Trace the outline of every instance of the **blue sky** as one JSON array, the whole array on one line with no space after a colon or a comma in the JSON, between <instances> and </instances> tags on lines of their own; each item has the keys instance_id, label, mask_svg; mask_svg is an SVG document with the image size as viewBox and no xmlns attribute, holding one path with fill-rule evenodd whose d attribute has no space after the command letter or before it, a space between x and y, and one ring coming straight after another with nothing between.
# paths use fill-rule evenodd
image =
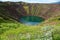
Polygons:
<instances>
[{"instance_id":1,"label":"blue sky","mask_svg":"<svg viewBox=\"0 0 60 40\"><path fill-rule=\"evenodd\" d=\"M60 0L0 0L1 1L14 1L15 2L20 1L32 3L49 3L54 2L58 2Z\"/></svg>"}]
</instances>

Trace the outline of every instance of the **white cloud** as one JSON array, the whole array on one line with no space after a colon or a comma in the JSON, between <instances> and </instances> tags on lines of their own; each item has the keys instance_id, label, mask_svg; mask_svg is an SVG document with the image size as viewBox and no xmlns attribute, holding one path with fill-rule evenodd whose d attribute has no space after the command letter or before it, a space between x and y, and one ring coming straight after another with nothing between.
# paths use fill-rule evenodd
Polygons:
<instances>
[{"instance_id":1,"label":"white cloud","mask_svg":"<svg viewBox=\"0 0 60 40\"><path fill-rule=\"evenodd\" d=\"M3 1L21 1L33 3L38 3L36 2L41 3L47 3L56 2L60 0L0 0Z\"/></svg>"},{"instance_id":2,"label":"white cloud","mask_svg":"<svg viewBox=\"0 0 60 40\"><path fill-rule=\"evenodd\" d=\"M23 1L33 3L38 3L36 2L41 3L49 3L54 2L58 2L60 0L21 0Z\"/></svg>"}]
</instances>

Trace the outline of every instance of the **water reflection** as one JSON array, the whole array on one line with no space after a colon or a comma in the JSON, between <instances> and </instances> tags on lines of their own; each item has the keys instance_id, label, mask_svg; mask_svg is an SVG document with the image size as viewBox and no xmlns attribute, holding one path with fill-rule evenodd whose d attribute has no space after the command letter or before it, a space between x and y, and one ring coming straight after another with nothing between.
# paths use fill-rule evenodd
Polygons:
<instances>
[{"instance_id":1,"label":"water reflection","mask_svg":"<svg viewBox=\"0 0 60 40\"><path fill-rule=\"evenodd\" d=\"M44 19L40 17L34 16L25 16L21 18L20 21L22 23L28 25L36 25L42 22L43 20L44 22Z\"/></svg>"}]
</instances>

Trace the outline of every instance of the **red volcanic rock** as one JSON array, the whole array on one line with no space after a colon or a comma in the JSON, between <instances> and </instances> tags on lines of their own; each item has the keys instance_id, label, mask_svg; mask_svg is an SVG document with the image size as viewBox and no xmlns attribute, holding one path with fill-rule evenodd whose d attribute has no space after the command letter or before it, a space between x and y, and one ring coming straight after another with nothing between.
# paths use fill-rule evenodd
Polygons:
<instances>
[{"instance_id":1,"label":"red volcanic rock","mask_svg":"<svg viewBox=\"0 0 60 40\"><path fill-rule=\"evenodd\" d=\"M60 15L60 5L58 4L35 4L31 3L33 4L25 3L18 3L20 2L16 3L10 2L9 3L7 2L5 3L0 3L0 8L3 10L0 10L1 11L8 11L4 13L0 12L0 14L2 14L6 16L3 17L7 16L5 17L9 17L17 21L19 21L20 17L23 16L30 16L30 15L42 17L45 19L49 19L50 17L54 17ZM28 9L23 8L25 7L28 7ZM29 11L28 13L26 12ZM1 7L2 6L4 7ZM6 14L7 14L8 15L6 15Z\"/></svg>"}]
</instances>

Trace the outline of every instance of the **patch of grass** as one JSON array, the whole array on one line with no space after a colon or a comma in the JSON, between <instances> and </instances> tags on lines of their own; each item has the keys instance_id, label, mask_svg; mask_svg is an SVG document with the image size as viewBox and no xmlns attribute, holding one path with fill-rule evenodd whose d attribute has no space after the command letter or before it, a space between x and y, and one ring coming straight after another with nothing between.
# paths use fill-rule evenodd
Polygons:
<instances>
[{"instance_id":1,"label":"patch of grass","mask_svg":"<svg viewBox=\"0 0 60 40\"><path fill-rule=\"evenodd\" d=\"M30 26L19 23L13 23L15 22L9 23L10 22L6 23L1 23L0 25L2 29L0 29L1 30L3 29L3 31L1 31L0 32L5 32L3 33L1 33L0 37L1 36L0 40L1 39L2 40L9 40L7 39L12 40L35 40L38 39L39 40L43 37L41 36L45 36L43 34L49 31L50 29L51 31L50 27L53 27L53 31L52 29L53 33L53 39L56 40L60 40L60 35L59 37L60 33L60 28L59 30L60 26L60 21L56 19L58 19L58 17L54 18L53 18L49 20L47 20L41 24L33 26ZM54 26L52 22L56 23L54 24ZM48 27L47 29L45 28ZM44 23L45 23L45 24L44 25Z\"/></svg>"}]
</instances>

